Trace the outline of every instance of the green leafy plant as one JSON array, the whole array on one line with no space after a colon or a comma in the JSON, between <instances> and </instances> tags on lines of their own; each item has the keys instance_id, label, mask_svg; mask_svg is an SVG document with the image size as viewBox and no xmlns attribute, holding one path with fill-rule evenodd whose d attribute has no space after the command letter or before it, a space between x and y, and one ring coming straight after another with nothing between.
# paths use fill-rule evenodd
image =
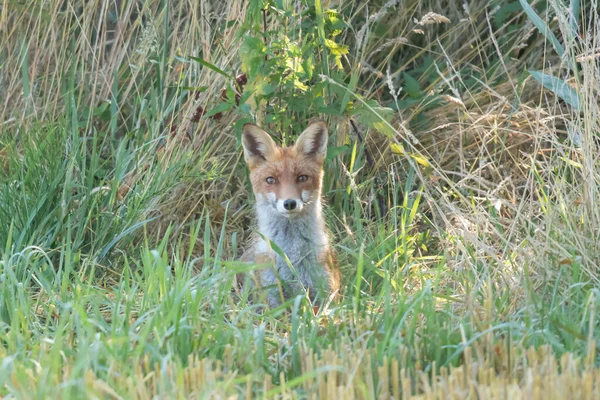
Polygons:
<instances>
[{"instance_id":1,"label":"green leafy plant","mask_svg":"<svg viewBox=\"0 0 600 400\"><path fill-rule=\"evenodd\" d=\"M346 27L341 16L334 10L322 10L319 3L304 7L298 13L292 6L273 1L257 2L248 8L239 55L242 63L242 70L247 74L248 84L244 90L252 93L248 99L253 112L266 124L276 124L283 132L287 129L299 130L306 119L317 114L339 114L341 99L333 93L329 84L319 76L333 74L337 80L344 81L342 57L348 53L347 46L337 43L336 39ZM278 24L287 28L284 30L268 30L269 24Z\"/></svg>"},{"instance_id":2,"label":"green leafy plant","mask_svg":"<svg viewBox=\"0 0 600 400\"><path fill-rule=\"evenodd\" d=\"M238 53L242 72L235 77L203 59L189 57L227 78L227 84L222 93L220 101L205 114L205 119L221 113L233 111L239 113L238 128L249 120L255 119L279 132L299 132L310 118L321 116L355 117L364 124L384 133L392 134L389 124L394 114L393 110L383 107L373 100L366 101L356 92L357 72L349 73L349 47L342 43L342 38L349 28L340 12L333 9L323 9L321 3L303 1L299 8L285 2L267 0L251 3L247 10L245 21L238 34L241 45ZM348 146L332 149L336 155L346 151ZM269 29L270 26L286 27L284 29ZM293 138L281 137L285 141Z\"/></svg>"},{"instance_id":3,"label":"green leafy plant","mask_svg":"<svg viewBox=\"0 0 600 400\"><path fill-rule=\"evenodd\" d=\"M572 55L566 51L563 45L549 27L547 23L541 18L526 0L519 0L524 11L535 26L551 44L561 59L565 61L574 78L577 80L577 68L576 61ZM579 95L576 89L560 78L543 72L544 71L529 70L530 75L546 88L563 100L577 111L581 111L582 103ZM571 0L568 12L571 28L570 33L571 39L577 37L578 27L578 19L580 7L579 0Z\"/></svg>"}]
</instances>

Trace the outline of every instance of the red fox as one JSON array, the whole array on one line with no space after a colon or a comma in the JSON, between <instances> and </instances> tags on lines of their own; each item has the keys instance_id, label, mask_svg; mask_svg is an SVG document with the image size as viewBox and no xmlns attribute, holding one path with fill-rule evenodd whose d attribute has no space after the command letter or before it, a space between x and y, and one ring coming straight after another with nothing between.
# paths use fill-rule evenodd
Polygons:
<instances>
[{"instance_id":1,"label":"red fox","mask_svg":"<svg viewBox=\"0 0 600 400\"><path fill-rule=\"evenodd\" d=\"M252 239L251 244L242 256L242 261L271 266L256 271L246 282L265 292L267 304L272 308L280 305L282 301L306 292L314 304L323 304L339 292L339 272L329 240L329 234L322 213L321 194L324 162L328 137L326 124L320 121L307 126L292 147L279 147L265 131L252 124L247 124L243 127L242 140L245 160L249 166L251 182L256 200L256 214L259 234ZM270 244L275 244L288 258L281 257Z\"/></svg>"}]
</instances>

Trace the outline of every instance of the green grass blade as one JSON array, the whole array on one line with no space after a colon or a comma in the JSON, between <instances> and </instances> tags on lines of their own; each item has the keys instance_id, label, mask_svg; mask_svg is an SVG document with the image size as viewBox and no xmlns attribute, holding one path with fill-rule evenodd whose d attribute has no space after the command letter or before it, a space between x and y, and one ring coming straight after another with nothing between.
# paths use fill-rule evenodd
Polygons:
<instances>
[{"instance_id":1,"label":"green grass blade","mask_svg":"<svg viewBox=\"0 0 600 400\"><path fill-rule=\"evenodd\" d=\"M560 57L562 58L565 54L565 50L563 46L548 26L538 15L535 11L526 0L518 0L529 18L540 32L544 35L544 37L550 41Z\"/></svg>"},{"instance_id":2,"label":"green grass blade","mask_svg":"<svg viewBox=\"0 0 600 400\"><path fill-rule=\"evenodd\" d=\"M579 21L580 11L580 0L571 0L570 5L570 12L569 16L572 34L574 39L578 34Z\"/></svg>"},{"instance_id":3,"label":"green grass blade","mask_svg":"<svg viewBox=\"0 0 600 400\"><path fill-rule=\"evenodd\" d=\"M562 99L576 110L581 111L582 107L582 103L579 95L576 90L564 81L554 76L539 71L529 70L528 72L540 83L546 88Z\"/></svg>"},{"instance_id":4,"label":"green grass blade","mask_svg":"<svg viewBox=\"0 0 600 400\"><path fill-rule=\"evenodd\" d=\"M154 217L146 220L137 222L119 234L104 247L99 254L100 259L104 258L119 241L128 235L132 233L141 227L155 220L159 217Z\"/></svg>"},{"instance_id":5,"label":"green grass blade","mask_svg":"<svg viewBox=\"0 0 600 400\"><path fill-rule=\"evenodd\" d=\"M234 78L229 74L224 71L213 64L199 57L197 57L189 56L188 58L199 63L204 66L230 79Z\"/></svg>"},{"instance_id":6,"label":"green grass blade","mask_svg":"<svg viewBox=\"0 0 600 400\"><path fill-rule=\"evenodd\" d=\"M28 44L24 41L22 48L22 52L21 71L22 77L23 93L26 100L29 100L31 92L31 85L29 75L29 69L28 58L29 48Z\"/></svg>"}]
</instances>

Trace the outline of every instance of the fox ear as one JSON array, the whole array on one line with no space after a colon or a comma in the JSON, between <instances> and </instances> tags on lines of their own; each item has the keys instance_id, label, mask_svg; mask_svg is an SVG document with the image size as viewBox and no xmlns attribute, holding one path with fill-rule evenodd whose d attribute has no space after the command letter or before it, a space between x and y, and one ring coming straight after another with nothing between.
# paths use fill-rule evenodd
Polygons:
<instances>
[{"instance_id":1,"label":"fox ear","mask_svg":"<svg viewBox=\"0 0 600 400\"><path fill-rule=\"evenodd\" d=\"M275 143L269 135L264 130L253 124L245 124L242 129L242 143L244 151L244 157L249 166L253 167L273 157L276 151L277 147Z\"/></svg>"},{"instance_id":2,"label":"fox ear","mask_svg":"<svg viewBox=\"0 0 600 400\"><path fill-rule=\"evenodd\" d=\"M319 121L309 125L298 138L295 145L296 151L307 155L317 157L322 162L324 159L326 154L328 137L327 127L324 121Z\"/></svg>"}]
</instances>

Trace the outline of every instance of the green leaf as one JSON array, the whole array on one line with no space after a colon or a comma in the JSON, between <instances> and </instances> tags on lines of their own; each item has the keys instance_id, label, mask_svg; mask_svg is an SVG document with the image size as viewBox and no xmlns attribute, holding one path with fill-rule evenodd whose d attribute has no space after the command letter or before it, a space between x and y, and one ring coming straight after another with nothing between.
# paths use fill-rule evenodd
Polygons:
<instances>
[{"instance_id":1,"label":"green leaf","mask_svg":"<svg viewBox=\"0 0 600 400\"><path fill-rule=\"evenodd\" d=\"M325 43L326 47L330 50L333 55L339 56L344 55L349 53L349 51L348 46L339 44L334 41L330 39L325 39Z\"/></svg>"},{"instance_id":2,"label":"green leaf","mask_svg":"<svg viewBox=\"0 0 600 400\"><path fill-rule=\"evenodd\" d=\"M335 157L348 151L351 148L347 145L343 145L345 146L332 147L328 147L326 157L325 159L328 161L335 158Z\"/></svg>"},{"instance_id":3,"label":"green leaf","mask_svg":"<svg viewBox=\"0 0 600 400\"><path fill-rule=\"evenodd\" d=\"M354 108L350 110L350 115L356 117L362 123L388 136L393 136L396 132L390 125L391 120L395 114L394 110L380 105L374 100L368 100L365 102L356 102Z\"/></svg>"},{"instance_id":4,"label":"green leaf","mask_svg":"<svg viewBox=\"0 0 600 400\"><path fill-rule=\"evenodd\" d=\"M300 112L301 112L305 111L309 109L311 105L309 101L305 95L300 95L302 96L294 96L289 98L288 102L288 106L291 111Z\"/></svg>"},{"instance_id":5,"label":"green leaf","mask_svg":"<svg viewBox=\"0 0 600 400\"><path fill-rule=\"evenodd\" d=\"M169 88L180 89L184 91L191 91L195 93L200 93L205 92L208 88L208 86L200 86L196 87L184 86L169 86Z\"/></svg>"},{"instance_id":6,"label":"green leaf","mask_svg":"<svg viewBox=\"0 0 600 400\"><path fill-rule=\"evenodd\" d=\"M349 51L348 46L339 44L334 41L330 39L324 39L326 46L334 56L336 65L340 71L343 67L341 61L342 55L348 54Z\"/></svg>"},{"instance_id":7,"label":"green leaf","mask_svg":"<svg viewBox=\"0 0 600 400\"><path fill-rule=\"evenodd\" d=\"M565 49L554 34L550 29L546 23L541 19L529 4L526 0L519 0L523 9L529 18L540 32L551 42L558 54L562 58L565 53Z\"/></svg>"},{"instance_id":8,"label":"green leaf","mask_svg":"<svg viewBox=\"0 0 600 400\"><path fill-rule=\"evenodd\" d=\"M233 106L230 102L222 102L216 106L206 113L203 117L206 119L211 117L219 113L225 112L231 110Z\"/></svg>"},{"instance_id":9,"label":"green leaf","mask_svg":"<svg viewBox=\"0 0 600 400\"><path fill-rule=\"evenodd\" d=\"M103 103L93 109L93 115L99 119L107 123L110 119L110 108L109 110L110 103L108 102L103 102Z\"/></svg>"},{"instance_id":10,"label":"green leaf","mask_svg":"<svg viewBox=\"0 0 600 400\"><path fill-rule=\"evenodd\" d=\"M346 108L350 100L350 97L351 93L354 93L360 76L360 70L359 68L355 68L350 78L348 89L345 91L344 96L340 104L340 113L344 113L343 112Z\"/></svg>"},{"instance_id":11,"label":"green leaf","mask_svg":"<svg viewBox=\"0 0 600 400\"><path fill-rule=\"evenodd\" d=\"M294 86L300 90L304 92L308 90L309 88L308 86L299 80L297 79L295 79L294 82Z\"/></svg>"},{"instance_id":12,"label":"green leaf","mask_svg":"<svg viewBox=\"0 0 600 400\"><path fill-rule=\"evenodd\" d=\"M336 105L330 106L321 105L317 105L315 108L316 113L321 114L339 116L340 114L339 110Z\"/></svg>"},{"instance_id":13,"label":"green leaf","mask_svg":"<svg viewBox=\"0 0 600 400\"><path fill-rule=\"evenodd\" d=\"M395 143L391 143L390 148L393 153L401 155L405 155L411 158L424 167L429 168L432 166L428 159L424 156L420 154L416 153L407 152L401 144Z\"/></svg>"},{"instance_id":14,"label":"green leaf","mask_svg":"<svg viewBox=\"0 0 600 400\"><path fill-rule=\"evenodd\" d=\"M538 71L529 70L528 72L540 83L546 88L562 99L568 104L572 106L575 110L581 111L581 102L578 92L564 81L554 76Z\"/></svg>"},{"instance_id":15,"label":"green leaf","mask_svg":"<svg viewBox=\"0 0 600 400\"><path fill-rule=\"evenodd\" d=\"M266 47L261 39L253 36L245 36L239 50L239 54L242 64L242 69L247 72L254 72L259 70L264 62L264 56L266 51Z\"/></svg>"},{"instance_id":16,"label":"green leaf","mask_svg":"<svg viewBox=\"0 0 600 400\"><path fill-rule=\"evenodd\" d=\"M307 56L309 57L304 58L302 62L302 67L306 75L306 79L310 80L311 79L312 79L314 69L315 69L313 57L311 56Z\"/></svg>"},{"instance_id":17,"label":"green leaf","mask_svg":"<svg viewBox=\"0 0 600 400\"><path fill-rule=\"evenodd\" d=\"M579 21L580 7L580 1L578 0L571 0L570 5L570 11L569 16L572 34L574 39L576 36L577 38Z\"/></svg>"},{"instance_id":18,"label":"green leaf","mask_svg":"<svg viewBox=\"0 0 600 400\"><path fill-rule=\"evenodd\" d=\"M344 29L348 28L348 25L345 23L341 14L335 10L331 9L325 11L325 20L327 32L332 38L342 33Z\"/></svg>"},{"instance_id":19,"label":"green leaf","mask_svg":"<svg viewBox=\"0 0 600 400\"><path fill-rule=\"evenodd\" d=\"M422 97L423 93L420 88L418 81L408 74L404 72L403 75L405 81L405 85L404 90L410 97L414 99Z\"/></svg>"},{"instance_id":20,"label":"green leaf","mask_svg":"<svg viewBox=\"0 0 600 400\"><path fill-rule=\"evenodd\" d=\"M324 24L324 17L323 12L322 5L320 0L315 0L315 9L317 24L317 30L318 34L321 39L325 39Z\"/></svg>"},{"instance_id":21,"label":"green leaf","mask_svg":"<svg viewBox=\"0 0 600 400\"><path fill-rule=\"evenodd\" d=\"M522 6L520 6L518 2L509 2L501 5L493 15L494 23L495 28L501 28L509 19L515 11L516 12L522 10Z\"/></svg>"},{"instance_id":22,"label":"green leaf","mask_svg":"<svg viewBox=\"0 0 600 400\"><path fill-rule=\"evenodd\" d=\"M197 62L210 69L228 78L233 79L233 77L224 71L214 65L199 57L195 57L191 56L188 58L190 59Z\"/></svg>"}]
</instances>

